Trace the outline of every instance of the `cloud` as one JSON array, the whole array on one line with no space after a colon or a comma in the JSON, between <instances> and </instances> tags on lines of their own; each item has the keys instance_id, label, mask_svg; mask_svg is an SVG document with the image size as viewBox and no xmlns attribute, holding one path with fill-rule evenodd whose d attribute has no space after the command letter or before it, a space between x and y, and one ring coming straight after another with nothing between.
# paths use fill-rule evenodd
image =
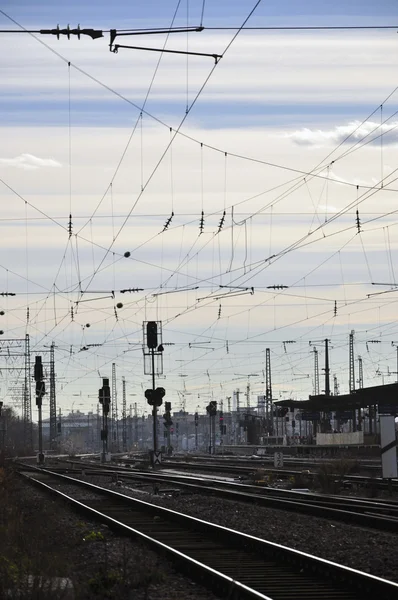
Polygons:
<instances>
[{"instance_id":1,"label":"cloud","mask_svg":"<svg viewBox=\"0 0 398 600\"><path fill-rule=\"evenodd\" d=\"M366 137L366 142L375 138L379 139L380 134L383 133L383 144L390 144L388 145L398 144L398 120L381 126L375 122L369 121L363 124L359 121L354 121L344 125L340 125L336 126L332 129L316 129L304 128L284 135L297 144L303 146L315 146L320 147L332 145L333 146L344 142L348 136L347 143L353 144L355 142L361 140Z\"/></svg>"},{"instance_id":2,"label":"cloud","mask_svg":"<svg viewBox=\"0 0 398 600\"><path fill-rule=\"evenodd\" d=\"M25 170L34 170L39 168L48 167L55 167L57 168L63 166L59 162L53 159L47 158L40 158L33 155L25 153L13 158L0 158L0 167L1 165L24 169Z\"/></svg>"}]
</instances>

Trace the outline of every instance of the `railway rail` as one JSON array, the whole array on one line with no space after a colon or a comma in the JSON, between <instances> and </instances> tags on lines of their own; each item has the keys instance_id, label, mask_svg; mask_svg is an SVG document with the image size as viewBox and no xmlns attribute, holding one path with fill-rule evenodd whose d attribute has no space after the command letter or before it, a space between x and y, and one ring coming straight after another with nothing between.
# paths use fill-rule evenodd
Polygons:
<instances>
[{"instance_id":1,"label":"railway rail","mask_svg":"<svg viewBox=\"0 0 398 600\"><path fill-rule=\"evenodd\" d=\"M213 472L238 475L247 476L260 469L266 473L281 477L291 477L303 475L303 471L295 469L283 468L276 469L269 466L269 463L264 463L259 460L254 463L252 462L246 465L234 464L226 464L216 459L209 462L183 461L178 461L167 460L162 463L162 467L165 469L185 470L199 472ZM375 476L355 475L344 475L344 480L356 484L360 484L372 486L382 489L392 488L398 490L398 479L393 479L390 483L380 477ZM140 462L138 459L115 458L114 462L125 464L136 464ZM304 475L313 480L317 475L316 471L311 471L307 468ZM341 477L336 472L335 477Z\"/></svg>"},{"instance_id":2,"label":"railway rail","mask_svg":"<svg viewBox=\"0 0 398 600\"><path fill-rule=\"evenodd\" d=\"M91 464L76 462L72 464L77 468L76 473L84 473L90 475L119 477L125 481L135 481L157 487L165 484L178 487L188 493L213 495L231 500L249 503L254 503L260 506L305 514L383 531L398 532L398 502L374 500L364 498L346 497L268 487L263 487L218 479L211 479L204 477L156 472L133 471L129 469L118 469ZM60 469L65 473L69 469Z\"/></svg>"},{"instance_id":3,"label":"railway rail","mask_svg":"<svg viewBox=\"0 0 398 600\"><path fill-rule=\"evenodd\" d=\"M232 599L297 600L360 600L373 599L378 595L385 600L396 599L398 592L398 584L289 548L161 507L61 474L42 469L24 467L20 474L29 482L67 502L76 509L127 535L139 537L148 543L152 548L165 555L192 577L212 588L220 597Z\"/></svg>"}]
</instances>

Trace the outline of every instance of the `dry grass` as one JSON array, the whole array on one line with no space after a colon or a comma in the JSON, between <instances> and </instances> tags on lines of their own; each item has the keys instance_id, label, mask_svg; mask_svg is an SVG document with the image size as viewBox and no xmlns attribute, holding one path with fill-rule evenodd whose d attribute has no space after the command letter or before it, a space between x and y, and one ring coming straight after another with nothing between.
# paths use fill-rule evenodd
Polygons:
<instances>
[{"instance_id":1,"label":"dry grass","mask_svg":"<svg viewBox=\"0 0 398 600\"><path fill-rule=\"evenodd\" d=\"M319 488L323 493L338 494L343 487L343 483L348 474L349 475L358 472L358 463L356 460L343 459L330 463L325 463L319 466L317 474L314 481L315 487Z\"/></svg>"},{"instance_id":2,"label":"dry grass","mask_svg":"<svg viewBox=\"0 0 398 600\"><path fill-rule=\"evenodd\" d=\"M40 494L32 496L36 491L21 494L21 488L26 489L16 474L0 469L0 599L25 600L84 600L120 599L127 600L131 598L143 600L148 597L150 588L163 583L166 575L156 556L150 553L144 548L133 546L131 542L114 537L107 528L80 521L51 500ZM67 577L73 589L49 589L49 581L55 584L64 583Z\"/></svg>"}]
</instances>

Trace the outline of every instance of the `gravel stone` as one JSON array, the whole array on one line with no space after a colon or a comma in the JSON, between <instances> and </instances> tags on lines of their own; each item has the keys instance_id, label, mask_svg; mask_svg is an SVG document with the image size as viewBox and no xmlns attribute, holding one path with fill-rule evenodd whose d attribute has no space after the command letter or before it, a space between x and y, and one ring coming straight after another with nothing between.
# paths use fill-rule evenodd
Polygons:
<instances>
[{"instance_id":1,"label":"gravel stone","mask_svg":"<svg viewBox=\"0 0 398 600\"><path fill-rule=\"evenodd\" d=\"M119 492L140 499L208 521L286 546L387 579L398 582L398 567L397 534L384 532L321 518L219 498L199 494L159 495L152 494L152 485L135 490L133 480L123 482L122 475L118 484L110 482L110 477L98 476L85 476L90 482Z\"/></svg>"},{"instance_id":2,"label":"gravel stone","mask_svg":"<svg viewBox=\"0 0 398 600\"><path fill-rule=\"evenodd\" d=\"M21 508L21 517L24 531L29 542L28 547L23 550L33 557L41 557L42 565L50 562L57 566L49 573L53 576L70 577L74 583L76 600L98 600L104 598L122 600L216 600L217 597L206 589L176 572L172 564L163 557L159 556L138 540L117 536L106 526L77 515L67 504L57 501L44 492L17 479L14 483L15 500ZM58 487L65 493L76 494L76 486L63 484ZM92 498L93 494L79 489L79 499L83 501Z\"/></svg>"}]
</instances>

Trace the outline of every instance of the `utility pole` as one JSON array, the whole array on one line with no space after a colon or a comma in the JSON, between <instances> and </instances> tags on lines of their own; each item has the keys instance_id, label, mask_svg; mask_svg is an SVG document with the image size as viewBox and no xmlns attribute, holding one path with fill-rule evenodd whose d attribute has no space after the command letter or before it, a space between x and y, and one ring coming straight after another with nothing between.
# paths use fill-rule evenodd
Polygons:
<instances>
[{"instance_id":1,"label":"utility pole","mask_svg":"<svg viewBox=\"0 0 398 600\"><path fill-rule=\"evenodd\" d=\"M117 400L117 391L116 368L116 364L112 362L112 442L117 452L120 452L119 441L118 415Z\"/></svg>"},{"instance_id":2,"label":"utility pole","mask_svg":"<svg viewBox=\"0 0 398 600\"><path fill-rule=\"evenodd\" d=\"M44 460L43 448L42 429L42 399L45 393L45 384L43 379L43 375L42 356L36 356L35 359L34 376L36 383L36 404L38 408L38 423L39 445L38 464L43 466Z\"/></svg>"},{"instance_id":3,"label":"utility pole","mask_svg":"<svg viewBox=\"0 0 398 600\"><path fill-rule=\"evenodd\" d=\"M224 453L224 447L223 449L224 441L224 434L225 430L224 419L224 404L223 400L220 401L219 422L220 442L220 444L222 448L222 453Z\"/></svg>"},{"instance_id":4,"label":"utility pole","mask_svg":"<svg viewBox=\"0 0 398 600\"><path fill-rule=\"evenodd\" d=\"M57 426L56 421L57 417L56 406L56 397L55 374L55 346L54 341L50 347L50 449L54 450L56 446L57 434Z\"/></svg>"},{"instance_id":5,"label":"utility pole","mask_svg":"<svg viewBox=\"0 0 398 600\"><path fill-rule=\"evenodd\" d=\"M58 414L57 433L60 439L60 443L61 442L62 434L62 416L61 409L59 406Z\"/></svg>"},{"instance_id":6,"label":"utility pole","mask_svg":"<svg viewBox=\"0 0 398 600\"><path fill-rule=\"evenodd\" d=\"M398 384L398 342L392 341L391 344L392 346L396 347L396 374L397 378L396 381Z\"/></svg>"},{"instance_id":7,"label":"utility pole","mask_svg":"<svg viewBox=\"0 0 398 600\"><path fill-rule=\"evenodd\" d=\"M329 358L329 345L328 347L329 340L325 339L325 371L325 394L326 396L330 396L330 377ZM318 387L319 385L319 378L318 380Z\"/></svg>"},{"instance_id":8,"label":"utility pole","mask_svg":"<svg viewBox=\"0 0 398 600\"><path fill-rule=\"evenodd\" d=\"M353 329L349 335L349 390L351 394L355 389L355 375L354 352L354 332Z\"/></svg>"},{"instance_id":9,"label":"utility pole","mask_svg":"<svg viewBox=\"0 0 398 600\"><path fill-rule=\"evenodd\" d=\"M241 440L240 431L240 391L238 388L236 391L236 414L237 434L237 444L240 444Z\"/></svg>"},{"instance_id":10,"label":"utility pole","mask_svg":"<svg viewBox=\"0 0 398 600\"><path fill-rule=\"evenodd\" d=\"M135 441L137 449L138 451L139 447L139 440L138 421L138 413L137 402L135 402L134 405L134 423L135 437Z\"/></svg>"},{"instance_id":11,"label":"utility pole","mask_svg":"<svg viewBox=\"0 0 398 600\"><path fill-rule=\"evenodd\" d=\"M358 386L360 390L364 387L363 384L364 383L363 378L363 365L361 356L359 356L358 359L358 369L359 373ZM362 429L362 412L360 407L358 410L358 430L361 431Z\"/></svg>"},{"instance_id":12,"label":"utility pole","mask_svg":"<svg viewBox=\"0 0 398 600\"><path fill-rule=\"evenodd\" d=\"M250 382L249 379L247 384L246 391L246 403L247 409L250 409Z\"/></svg>"},{"instance_id":13,"label":"utility pole","mask_svg":"<svg viewBox=\"0 0 398 600\"><path fill-rule=\"evenodd\" d=\"M351 395L355 390L355 371L354 348L354 331L353 329L349 335L349 391ZM356 412L354 408L352 412L353 413L352 420L352 428L355 433L356 429L357 429L356 424Z\"/></svg>"},{"instance_id":14,"label":"utility pole","mask_svg":"<svg viewBox=\"0 0 398 600\"><path fill-rule=\"evenodd\" d=\"M5 452L5 419L2 419L2 413L3 403L4 402L0 401L0 466L4 466Z\"/></svg>"},{"instance_id":15,"label":"utility pole","mask_svg":"<svg viewBox=\"0 0 398 600\"><path fill-rule=\"evenodd\" d=\"M123 452L127 452L127 414L126 393L126 386L125 377L122 377L122 438Z\"/></svg>"},{"instance_id":16,"label":"utility pole","mask_svg":"<svg viewBox=\"0 0 398 600\"><path fill-rule=\"evenodd\" d=\"M195 412L194 418L195 424L195 450L198 451L198 425L199 417L198 412Z\"/></svg>"},{"instance_id":17,"label":"utility pole","mask_svg":"<svg viewBox=\"0 0 398 600\"><path fill-rule=\"evenodd\" d=\"M232 431L232 427L231 402L231 397L227 397L228 420L228 443L231 444Z\"/></svg>"},{"instance_id":18,"label":"utility pole","mask_svg":"<svg viewBox=\"0 0 398 600\"><path fill-rule=\"evenodd\" d=\"M274 432L273 416L272 395L272 384L271 369L270 352L270 348L266 348L266 385L266 413L267 433L273 436Z\"/></svg>"},{"instance_id":19,"label":"utility pole","mask_svg":"<svg viewBox=\"0 0 398 600\"><path fill-rule=\"evenodd\" d=\"M314 358L314 394L315 396L319 395L320 391L319 380L319 368L318 355L318 351L315 346L313 350Z\"/></svg>"},{"instance_id":20,"label":"utility pole","mask_svg":"<svg viewBox=\"0 0 398 600\"><path fill-rule=\"evenodd\" d=\"M334 390L334 394L335 396L339 395L339 386L337 376L335 373L333 376Z\"/></svg>"},{"instance_id":21,"label":"utility pole","mask_svg":"<svg viewBox=\"0 0 398 600\"><path fill-rule=\"evenodd\" d=\"M30 367L31 369L30 356L30 339L29 334L25 334L25 351L24 355L25 361L25 377L24 386L23 411L24 433L24 440L25 448L28 452L33 450L33 429L32 416L31 393L31 374Z\"/></svg>"},{"instance_id":22,"label":"utility pole","mask_svg":"<svg viewBox=\"0 0 398 600\"><path fill-rule=\"evenodd\" d=\"M363 378L363 364L362 357L360 356L358 356L358 369L359 373L358 384L359 389L361 389L364 387L363 384L364 383Z\"/></svg>"}]
</instances>

